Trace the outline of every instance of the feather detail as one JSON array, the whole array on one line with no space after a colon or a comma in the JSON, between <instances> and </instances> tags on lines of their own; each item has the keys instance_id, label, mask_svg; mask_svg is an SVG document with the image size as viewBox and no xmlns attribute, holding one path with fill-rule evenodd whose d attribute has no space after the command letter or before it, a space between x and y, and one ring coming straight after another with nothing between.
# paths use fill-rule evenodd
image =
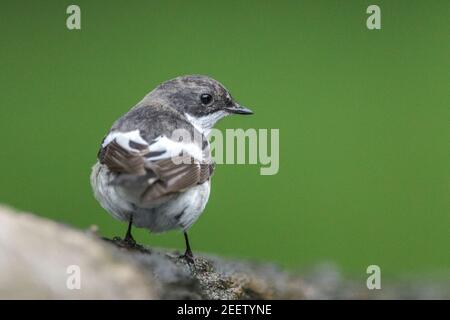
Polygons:
<instances>
[{"instance_id":1,"label":"feather detail","mask_svg":"<svg viewBox=\"0 0 450 320\"><path fill-rule=\"evenodd\" d=\"M139 135L139 130L125 133L114 132L107 136L102 144L102 148L99 154L100 163L106 165L110 171L118 174L111 184L117 186L142 190L140 200L142 205L150 205L196 185L201 184L210 179L215 165L210 158L205 161L202 150L196 145L173 141L164 136L160 136L149 144Z\"/></svg>"}]
</instances>

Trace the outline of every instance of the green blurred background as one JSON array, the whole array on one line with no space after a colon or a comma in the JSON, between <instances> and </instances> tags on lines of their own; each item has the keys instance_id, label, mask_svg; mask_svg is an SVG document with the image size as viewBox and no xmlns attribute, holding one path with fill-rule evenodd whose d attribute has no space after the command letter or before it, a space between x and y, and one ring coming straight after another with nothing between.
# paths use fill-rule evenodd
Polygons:
<instances>
[{"instance_id":1,"label":"green blurred background","mask_svg":"<svg viewBox=\"0 0 450 320\"><path fill-rule=\"evenodd\" d=\"M280 172L273 176L260 176L258 165L219 165L216 171L210 201L205 212L189 233L194 250L233 256L275 261L289 267L301 267L325 261L335 262L348 273L363 274L369 264L379 264L386 275L450 270L450 164L450 1L110 1L1 1L0 102L1 166L0 201L81 228L96 224L104 236L124 235L126 226L110 217L94 200L89 183L90 166L94 163L100 142L112 123L159 83L179 75L197 73L210 75L225 84L239 101L256 111L253 117L231 117L221 121L218 128L280 128ZM149 245L184 248L182 236L177 232L154 236L143 230L135 230L136 240ZM366 27L366 7L374 2L382 8L382 30L369 31ZM73 2L81 7L82 30L66 30L66 7Z\"/></svg>"}]
</instances>

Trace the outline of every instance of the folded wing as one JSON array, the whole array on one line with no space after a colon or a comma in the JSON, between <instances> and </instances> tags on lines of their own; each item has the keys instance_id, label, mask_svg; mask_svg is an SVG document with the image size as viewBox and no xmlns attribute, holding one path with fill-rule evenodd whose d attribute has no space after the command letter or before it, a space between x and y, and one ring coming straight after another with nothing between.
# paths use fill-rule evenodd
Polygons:
<instances>
[{"instance_id":1,"label":"folded wing","mask_svg":"<svg viewBox=\"0 0 450 320\"><path fill-rule=\"evenodd\" d=\"M98 155L100 163L107 166L110 171L118 174L113 184L120 185L140 192L140 200L142 205L150 205L196 185L201 184L210 179L214 170L214 164L209 156L209 152L205 152L195 145L177 142L162 136L148 143L140 137L139 132L119 133L115 132L108 135L104 141Z\"/></svg>"}]
</instances>

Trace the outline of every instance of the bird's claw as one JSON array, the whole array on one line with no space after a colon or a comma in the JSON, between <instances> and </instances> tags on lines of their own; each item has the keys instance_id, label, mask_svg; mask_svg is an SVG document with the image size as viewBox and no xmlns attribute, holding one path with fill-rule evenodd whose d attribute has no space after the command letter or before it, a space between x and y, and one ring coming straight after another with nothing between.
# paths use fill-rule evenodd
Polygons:
<instances>
[{"instance_id":1,"label":"bird's claw","mask_svg":"<svg viewBox=\"0 0 450 320\"><path fill-rule=\"evenodd\" d=\"M186 252L186 253L178 257L181 259L187 260L186 261L187 263L191 265L195 265L195 261L194 257L192 253Z\"/></svg>"}]
</instances>

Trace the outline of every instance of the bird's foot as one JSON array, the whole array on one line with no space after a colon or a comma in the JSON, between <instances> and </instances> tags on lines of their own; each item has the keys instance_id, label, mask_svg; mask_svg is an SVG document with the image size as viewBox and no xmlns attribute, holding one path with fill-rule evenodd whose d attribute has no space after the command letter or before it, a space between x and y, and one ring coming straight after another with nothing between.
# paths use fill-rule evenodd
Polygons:
<instances>
[{"instance_id":1,"label":"bird's foot","mask_svg":"<svg viewBox=\"0 0 450 320\"><path fill-rule=\"evenodd\" d=\"M136 247L137 245L137 244L133 237L129 235L126 235L124 239L123 238L123 242L127 245L131 247Z\"/></svg>"},{"instance_id":2,"label":"bird's foot","mask_svg":"<svg viewBox=\"0 0 450 320\"><path fill-rule=\"evenodd\" d=\"M117 246L121 248L132 250L145 251L147 252L149 250L147 249L141 245L137 244L137 242L131 237L126 237L123 239L122 239L119 237L114 237L111 241Z\"/></svg>"},{"instance_id":3,"label":"bird's foot","mask_svg":"<svg viewBox=\"0 0 450 320\"><path fill-rule=\"evenodd\" d=\"M184 259L187 263L191 265L195 265L195 260L193 255L191 251L186 251L183 255L179 256L180 259Z\"/></svg>"}]
</instances>

